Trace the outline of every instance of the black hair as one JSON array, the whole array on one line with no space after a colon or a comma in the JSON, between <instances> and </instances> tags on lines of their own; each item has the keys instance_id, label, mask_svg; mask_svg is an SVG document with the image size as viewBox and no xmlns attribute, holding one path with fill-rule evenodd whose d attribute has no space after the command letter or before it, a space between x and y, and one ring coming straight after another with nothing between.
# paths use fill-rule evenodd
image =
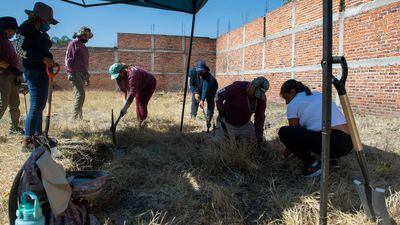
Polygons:
<instances>
[{"instance_id":1,"label":"black hair","mask_svg":"<svg viewBox=\"0 0 400 225\"><path fill-rule=\"evenodd\" d=\"M292 89L294 89L296 94L302 92L306 92L306 95L312 95L311 90L305 85L301 82L294 79L290 79L285 82L284 83L281 88L280 93L281 97L284 93L290 93Z\"/></svg>"}]
</instances>

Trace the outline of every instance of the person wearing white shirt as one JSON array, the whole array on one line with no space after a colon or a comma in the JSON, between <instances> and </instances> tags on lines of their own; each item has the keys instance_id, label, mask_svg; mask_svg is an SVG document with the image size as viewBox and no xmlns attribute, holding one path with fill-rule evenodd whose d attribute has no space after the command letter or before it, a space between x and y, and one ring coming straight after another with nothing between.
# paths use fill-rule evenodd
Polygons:
<instances>
[{"instance_id":1,"label":"person wearing white shirt","mask_svg":"<svg viewBox=\"0 0 400 225\"><path fill-rule=\"evenodd\" d=\"M300 82L293 79L289 79L282 85L280 93L281 97L286 100L287 108L287 118L289 122L289 126L280 127L279 136L281 142L286 146L285 157L292 153L303 161L304 166L303 173L304 177L312 177L319 176L321 172L321 165L320 161L315 159L313 155L321 155L322 137L321 131L322 129L322 94L318 92L313 92L306 86ZM330 157L336 159L348 154L353 148L352 142L349 133L349 129L344 116L337 106L333 102L332 107L332 125L330 149Z\"/></svg>"}]
</instances>

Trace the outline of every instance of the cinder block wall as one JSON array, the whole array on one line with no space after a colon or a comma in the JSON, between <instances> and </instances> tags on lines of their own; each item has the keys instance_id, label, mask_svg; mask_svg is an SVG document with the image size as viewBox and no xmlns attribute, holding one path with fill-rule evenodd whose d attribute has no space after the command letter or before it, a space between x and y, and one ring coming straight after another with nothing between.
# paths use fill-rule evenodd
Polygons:
<instances>
[{"instance_id":1,"label":"cinder block wall","mask_svg":"<svg viewBox=\"0 0 400 225\"><path fill-rule=\"evenodd\" d=\"M90 64L91 84L89 88L103 90L116 90L115 82L111 81L108 73L108 69L111 64L117 61L136 65L150 72L155 75L158 82L157 91L175 91L183 88L186 71L186 63L190 38L181 36L136 34L118 33L117 41L118 43L116 48L102 48L90 47ZM192 67L197 60L201 59L205 60L212 73L215 73L216 47L215 39L200 37L194 37L191 62ZM53 46L53 53L56 61L64 65L66 46ZM56 85L58 89L70 89L71 86L67 80L64 68L57 80Z\"/></svg>"},{"instance_id":2,"label":"cinder block wall","mask_svg":"<svg viewBox=\"0 0 400 225\"><path fill-rule=\"evenodd\" d=\"M237 80L249 80L257 76L265 76L270 80L271 88L267 95L269 99L275 101L282 101L279 97L279 89L284 81L291 78L297 79L305 83L315 90L321 90L322 74L320 63L322 56L322 0L294 0L293 1L239 28L217 38L216 47L217 51L216 64L216 73L221 87ZM379 115L383 114L400 115L400 0L346 0L343 10L340 11L340 0L334 0L334 45L333 50L335 55L345 55L349 65L349 76L347 86L350 99L354 106L359 112ZM334 69L334 73L338 75L338 69Z\"/></svg>"}]
</instances>

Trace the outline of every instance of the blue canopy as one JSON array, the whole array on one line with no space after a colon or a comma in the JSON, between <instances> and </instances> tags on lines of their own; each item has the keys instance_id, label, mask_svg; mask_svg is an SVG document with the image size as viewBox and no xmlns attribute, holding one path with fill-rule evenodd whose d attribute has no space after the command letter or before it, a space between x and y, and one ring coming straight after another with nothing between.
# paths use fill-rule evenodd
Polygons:
<instances>
[{"instance_id":1,"label":"blue canopy","mask_svg":"<svg viewBox=\"0 0 400 225\"><path fill-rule=\"evenodd\" d=\"M90 4L82 0L78 1L70 0L60 0L62 1L77 5L84 7L91 7L104 5L117 4L126 4L139 6L146 7L162 9L188 13L195 14L206 4L208 0L101 0L101 3L96 3Z\"/></svg>"}]
</instances>

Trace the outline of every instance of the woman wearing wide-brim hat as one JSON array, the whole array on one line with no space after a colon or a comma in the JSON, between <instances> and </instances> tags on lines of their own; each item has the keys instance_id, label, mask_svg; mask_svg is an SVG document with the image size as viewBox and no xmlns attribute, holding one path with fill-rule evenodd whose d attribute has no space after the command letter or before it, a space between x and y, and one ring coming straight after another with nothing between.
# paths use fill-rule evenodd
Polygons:
<instances>
[{"instance_id":1,"label":"woman wearing wide-brim hat","mask_svg":"<svg viewBox=\"0 0 400 225\"><path fill-rule=\"evenodd\" d=\"M50 50L52 43L47 32L50 28L50 25L55 25L59 22L53 18L53 9L49 6L41 2L37 2L34 6L34 10L24 10L28 16L28 19L22 24L18 30L16 38L16 49L18 54L22 59L25 78L29 88L30 94L30 107L29 112L25 121L25 138L23 142L23 151L28 151L34 149L33 136L42 134L42 114L46 104L48 91L48 83L49 79L46 73L46 67L54 67L58 64L53 60L53 56Z\"/></svg>"}]
</instances>

